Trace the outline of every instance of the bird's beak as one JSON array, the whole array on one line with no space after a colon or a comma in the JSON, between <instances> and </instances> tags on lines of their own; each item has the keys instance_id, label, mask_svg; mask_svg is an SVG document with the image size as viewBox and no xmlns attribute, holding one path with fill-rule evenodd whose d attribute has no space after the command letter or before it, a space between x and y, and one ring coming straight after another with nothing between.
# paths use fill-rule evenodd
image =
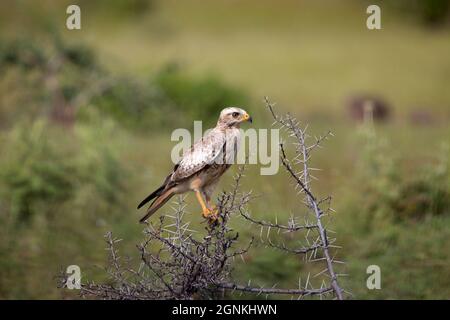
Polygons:
<instances>
[{"instance_id":1,"label":"bird's beak","mask_svg":"<svg viewBox=\"0 0 450 320\"><path fill-rule=\"evenodd\" d=\"M252 123L252 117L248 115L250 114L245 113L243 116L242 121L247 121L251 123Z\"/></svg>"}]
</instances>

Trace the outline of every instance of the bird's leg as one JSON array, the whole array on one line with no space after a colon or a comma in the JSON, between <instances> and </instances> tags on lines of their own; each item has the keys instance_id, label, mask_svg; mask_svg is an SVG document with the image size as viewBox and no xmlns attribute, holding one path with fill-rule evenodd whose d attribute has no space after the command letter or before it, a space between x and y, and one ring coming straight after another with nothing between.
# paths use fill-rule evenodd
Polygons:
<instances>
[{"instance_id":1,"label":"bird's leg","mask_svg":"<svg viewBox=\"0 0 450 320\"><path fill-rule=\"evenodd\" d=\"M211 197L206 193L204 193L205 198L207 206L210 211L210 215L212 215L213 219L216 220L218 216L218 210L216 205L212 205L211 207Z\"/></svg>"},{"instance_id":2,"label":"bird's leg","mask_svg":"<svg viewBox=\"0 0 450 320\"><path fill-rule=\"evenodd\" d=\"M197 199L200 204L202 208L202 214L204 218L209 218L210 214L211 214L211 210L207 207L201 195L201 192L199 190L195 190L196 195Z\"/></svg>"}]
</instances>

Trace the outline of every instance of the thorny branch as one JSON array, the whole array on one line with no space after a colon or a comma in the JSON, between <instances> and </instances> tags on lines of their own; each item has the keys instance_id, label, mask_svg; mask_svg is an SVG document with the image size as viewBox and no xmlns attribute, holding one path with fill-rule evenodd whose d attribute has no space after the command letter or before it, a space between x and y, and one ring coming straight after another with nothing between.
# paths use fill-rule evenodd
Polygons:
<instances>
[{"instance_id":1,"label":"thorny branch","mask_svg":"<svg viewBox=\"0 0 450 320\"><path fill-rule=\"evenodd\" d=\"M320 237L320 246L323 250L325 258L327 270L331 280L331 286L338 300L343 300L343 291L340 287L337 280L337 276L334 270L333 264L333 260L330 255L329 249L330 241L327 235L327 231L322 222L322 217L324 213L320 207L320 202L313 194L310 188L310 179L311 177L309 163L311 153L315 148L320 147L322 142L333 134L329 131L325 136L315 137L315 141L312 145L307 145L307 126L303 130L296 119L289 114L284 117L279 117L274 111L274 106L266 96L265 102L276 123L282 127L286 128L291 137L295 137L296 154L294 161L298 164L302 165L302 171L296 172L286 154L284 144L280 142L281 159L282 163L286 170L295 181L297 185L306 195L306 203L308 208L314 212L317 227ZM301 250L307 252L308 250Z\"/></svg>"},{"instance_id":2,"label":"thorny branch","mask_svg":"<svg viewBox=\"0 0 450 320\"><path fill-rule=\"evenodd\" d=\"M311 145L306 126L303 130L296 119L288 114L282 118L275 113L273 104L266 99L266 104L277 126L286 131L294 147L295 155L291 160L287 154L286 143L280 143L280 159L285 170L294 181L295 188L305 195L304 203L306 210L312 214L312 222L305 217L302 224L299 212L291 216L286 223L261 220L251 217L246 205L253 199L252 193L240 191L245 165L239 167L230 192L222 192L218 199L219 219L215 224L204 224L204 230L194 230L190 228L190 222L185 219L186 211L185 197L180 196L173 209L173 213L162 216L157 223L148 223L144 232L145 240L137 246L140 264L138 268L131 267L131 261L122 259L115 245L121 240L114 238L110 232L105 236L109 255L109 263L106 271L111 280L109 284L83 283L81 289L81 295L105 299L209 299L223 297L226 292L232 294L237 292L260 295L288 295L300 298L311 296L331 296L337 299L343 299L343 291L338 283L338 275L334 269L334 263L343 263L331 256L330 249L339 247L333 244L335 240L327 235L333 232L326 228L322 220L332 209L328 208L324 211L320 206L330 203L331 197L320 199L312 192L310 182L314 178L309 171L315 170L309 166L312 151L321 147L321 143L333 134L329 132L325 136L315 137ZM294 256L303 255L306 262L324 262L326 267L311 278L327 275L318 288L314 288L309 272L303 285L300 279L297 287L285 289L274 287L252 286L250 279L247 285L235 284L232 274L234 257L248 255L254 242L253 238L244 248L235 248L239 235L230 227L229 220L236 213L251 225L260 228L260 239L266 246ZM286 235L290 237L290 245L286 245L283 239ZM296 236L304 232L304 243ZM65 275L61 275L61 287L65 284ZM301 245L293 246L292 238Z\"/></svg>"}]
</instances>

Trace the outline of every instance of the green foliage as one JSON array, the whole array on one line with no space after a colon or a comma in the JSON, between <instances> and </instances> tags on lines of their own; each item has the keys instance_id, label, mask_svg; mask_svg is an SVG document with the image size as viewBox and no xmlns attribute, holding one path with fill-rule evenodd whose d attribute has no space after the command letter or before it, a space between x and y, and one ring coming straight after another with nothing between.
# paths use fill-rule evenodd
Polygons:
<instances>
[{"instance_id":1,"label":"green foliage","mask_svg":"<svg viewBox=\"0 0 450 320\"><path fill-rule=\"evenodd\" d=\"M0 64L5 70L5 77L0 78L0 92L5 103L0 104L0 113L3 121L8 122L25 117L36 117L45 114L58 114L58 109L72 110L78 119L86 119L90 111L85 109L93 107L127 128L147 131L191 125L193 118L198 119L215 121L221 109L231 105L246 105L248 100L244 92L226 84L216 77L210 76L195 78L190 76L175 65L164 67L148 81L135 79L122 75L112 75L105 71L91 49L83 45L76 45L67 43L57 36L51 36L47 46L30 39L24 39L1 43L0 51ZM8 88L18 81L22 86L13 86L13 92Z\"/></svg>"},{"instance_id":2,"label":"green foliage","mask_svg":"<svg viewBox=\"0 0 450 320\"><path fill-rule=\"evenodd\" d=\"M47 46L43 43L31 38L25 37L18 38L11 40L4 40L0 41L0 66L4 67L15 66L21 67L27 71L33 68L46 68L46 65L53 61L50 59L62 60L67 64L75 65L80 68L96 68L97 64L92 50L84 45L75 45L66 43L57 34L49 37L50 46Z\"/></svg>"},{"instance_id":3,"label":"green foliage","mask_svg":"<svg viewBox=\"0 0 450 320\"><path fill-rule=\"evenodd\" d=\"M448 18L449 12L449 0L421 0L416 2L417 10L421 18L425 23L434 25L437 24L442 23Z\"/></svg>"},{"instance_id":4,"label":"green foliage","mask_svg":"<svg viewBox=\"0 0 450 320\"><path fill-rule=\"evenodd\" d=\"M33 94L29 99L38 103L37 109L41 111L49 109L55 101L75 108L82 118L89 103L127 128L152 130L168 127L186 126L191 123L191 119L216 120L218 114L222 108L232 105L244 105L249 101L243 92L224 83L219 78L212 76L194 78L188 75L175 65L165 67L153 77L149 83L123 76L112 76L103 71L92 51L85 46L68 44L56 36L52 38L52 45L48 48L42 47L38 43L28 39L3 43L0 52L0 64L9 69L19 67L25 71L16 75L25 86L19 89ZM23 101L19 93L14 97L12 103L17 107L29 101ZM40 67L31 81L22 81L29 76L28 70ZM49 76L56 85L48 85ZM86 96L86 100L76 98ZM82 105L74 105L80 100ZM38 88L35 93L31 88Z\"/></svg>"},{"instance_id":5,"label":"green foliage","mask_svg":"<svg viewBox=\"0 0 450 320\"><path fill-rule=\"evenodd\" d=\"M411 12L421 20L423 24L435 26L443 23L449 18L450 0L416 0L412 1L398 0L392 3L398 5L402 11Z\"/></svg>"},{"instance_id":6,"label":"green foliage","mask_svg":"<svg viewBox=\"0 0 450 320\"><path fill-rule=\"evenodd\" d=\"M346 182L336 217L338 237L344 249L342 253L348 263L347 269L350 276L344 284L358 299L415 299L444 298L449 295L448 282L449 274L447 268L450 258L445 239L450 233L449 223L450 217L449 149L444 145L434 161L429 161L430 165L419 167L415 165L410 168L410 158L401 159L385 137L386 127L378 127L377 131L369 124L365 124L359 134L357 146L358 150L358 162L353 175ZM365 285L367 278L366 267L373 264L380 266L382 273L382 290L368 290Z\"/></svg>"},{"instance_id":7,"label":"green foliage","mask_svg":"<svg viewBox=\"0 0 450 320\"><path fill-rule=\"evenodd\" d=\"M28 220L36 209L37 202L46 203L50 205L54 202L66 200L72 191L73 185L73 180L71 179L73 168L66 162L61 157L54 148L52 148L47 140L44 136L44 123L40 121L28 127L17 128L12 132L11 136L8 140L9 145L2 151L9 155L7 163L2 165L1 177L4 184L3 198L10 200L10 211L12 215L16 216L16 220Z\"/></svg>"},{"instance_id":8,"label":"green foliage","mask_svg":"<svg viewBox=\"0 0 450 320\"><path fill-rule=\"evenodd\" d=\"M2 148L2 153L6 154L7 158L3 160L0 173L2 183L1 187L2 197L5 201L6 211L12 220L18 223L27 222L36 215L52 214L52 210L76 197L78 190L88 188L97 195L99 202L103 199L114 204L121 189L120 178L122 174L122 170L115 155L108 145L103 145L96 129L81 126L75 129L74 136L50 125L44 121L39 120L32 123L17 127L11 132Z\"/></svg>"},{"instance_id":9,"label":"green foliage","mask_svg":"<svg viewBox=\"0 0 450 320\"><path fill-rule=\"evenodd\" d=\"M3 72L0 78L0 91L1 95L0 106L1 121L3 125L9 125L13 122L25 119L35 119L43 115L54 114L57 109L77 109L76 99L80 94L90 90L102 78L104 73L98 64L92 51L83 45L75 45L66 43L57 36L51 36L39 40L25 37L9 41L0 41L0 66Z\"/></svg>"},{"instance_id":10,"label":"green foliage","mask_svg":"<svg viewBox=\"0 0 450 320\"><path fill-rule=\"evenodd\" d=\"M380 216L397 221L403 221L413 219L422 219L429 215L450 214L450 200L448 153L447 148L443 148L442 154L437 164L415 170L414 174L408 175L402 170L401 162L392 155L393 151L383 138L378 137L374 129L366 124L362 131L364 143L362 149L359 171L359 183L361 184L364 196L363 207L371 217Z\"/></svg>"},{"instance_id":11,"label":"green foliage","mask_svg":"<svg viewBox=\"0 0 450 320\"><path fill-rule=\"evenodd\" d=\"M74 263L89 268L103 257L102 232L102 227L120 219L124 210L124 194L127 169L120 160L121 150L120 139L116 136L127 137L113 121L103 117L94 124L78 123L70 130L43 119L32 121L23 121L15 125L13 130L0 133L0 219L0 298L38 298L44 296L59 296L52 280L58 269Z\"/></svg>"},{"instance_id":12,"label":"green foliage","mask_svg":"<svg viewBox=\"0 0 450 320\"><path fill-rule=\"evenodd\" d=\"M139 15L141 15L150 10L154 8L154 0L130 0L126 1L120 0L103 0L97 1L81 0L80 3L81 7L85 8L86 7L92 10L98 14L105 10L105 6L107 6L109 15L113 14L117 16L129 16L133 17Z\"/></svg>"},{"instance_id":13,"label":"green foliage","mask_svg":"<svg viewBox=\"0 0 450 320\"><path fill-rule=\"evenodd\" d=\"M398 213L399 220L412 219L421 219L430 215L450 214L450 179L448 161L448 148L444 148L443 155L439 163L433 166L426 167L422 172L418 172L417 177L413 177L413 179L409 179L399 186L398 196L394 199L391 199L390 205L394 211Z\"/></svg>"},{"instance_id":14,"label":"green foliage","mask_svg":"<svg viewBox=\"0 0 450 320\"><path fill-rule=\"evenodd\" d=\"M448 266L450 259L450 253L447 249L447 239L450 235L450 216L436 216L423 220L419 223L407 222L400 224L387 224L371 232L367 232L358 237L354 232L350 232L348 223L354 216L340 217L347 226L339 230L340 239L344 242L344 253L347 264L346 268L350 276L345 279L347 288L349 288L357 299L446 299L450 293L450 280ZM374 264L380 266L382 274L381 281L381 290L370 290L365 286L368 275L366 271L367 266ZM352 214L363 214L365 213L356 211ZM348 238L343 237L347 232Z\"/></svg>"},{"instance_id":15,"label":"green foliage","mask_svg":"<svg viewBox=\"0 0 450 320\"><path fill-rule=\"evenodd\" d=\"M78 44L79 45L69 45L60 41L58 43L58 48L62 56L65 60L65 62L77 67L83 70L90 69L90 70L94 69L99 68L99 65L94 54L92 50L86 46Z\"/></svg>"},{"instance_id":16,"label":"green foliage","mask_svg":"<svg viewBox=\"0 0 450 320\"><path fill-rule=\"evenodd\" d=\"M129 128L135 129L145 129L146 132L157 129L184 126L188 126L192 123L192 119L215 121L217 116L224 107L234 105L246 105L248 99L243 92L224 83L216 77L211 76L196 78L189 76L176 65L171 64L161 69L146 85L139 81L127 78L113 79L113 84L101 95L93 99L93 104L99 108L103 113L110 115L118 122Z\"/></svg>"},{"instance_id":17,"label":"green foliage","mask_svg":"<svg viewBox=\"0 0 450 320\"><path fill-rule=\"evenodd\" d=\"M39 67L43 67L45 63L45 55L42 49L35 43L27 39L17 39L9 42L5 41L0 41L0 67L5 68L12 65L16 65L26 70Z\"/></svg>"},{"instance_id":18,"label":"green foliage","mask_svg":"<svg viewBox=\"0 0 450 320\"><path fill-rule=\"evenodd\" d=\"M155 86L146 86L141 82L131 79L123 77L123 78L113 80L113 84L105 90L103 94L96 97L92 100L93 105L98 108L101 112L114 118L117 122L130 129L137 130L153 131L168 126L173 127L182 123L179 111L172 105L168 103L167 99L161 90Z\"/></svg>"},{"instance_id":19,"label":"green foliage","mask_svg":"<svg viewBox=\"0 0 450 320\"><path fill-rule=\"evenodd\" d=\"M216 120L217 116L224 107L231 106L246 106L249 100L243 91L226 84L217 77L213 76L208 76L196 79L189 76L181 71L180 67L174 64L170 64L161 70L155 77L155 83L164 93L169 100L188 117L196 119L212 119Z\"/></svg>"}]
</instances>

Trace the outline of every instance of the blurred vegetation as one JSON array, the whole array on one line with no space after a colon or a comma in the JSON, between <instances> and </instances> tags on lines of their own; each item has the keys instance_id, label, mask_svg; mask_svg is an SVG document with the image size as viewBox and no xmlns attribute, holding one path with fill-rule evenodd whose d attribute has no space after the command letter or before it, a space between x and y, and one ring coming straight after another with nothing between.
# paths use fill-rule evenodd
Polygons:
<instances>
[{"instance_id":1,"label":"blurred vegetation","mask_svg":"<svg viewBox=\"0 0 450 320\"><path fill-rule=\"evenodd\" d=\"M448 147L450 91L450 34L448 26L448 0L415 1L413 6L406 6L404 0L382 7L382 31L373 33L365 28L365 2L351 0L335 3L316 1L246 1L239 4L221 1L82 1L82 31L64 31L65 8L71 1L50 1L0 2L0 298L74 298L76 293L58 290L53 278L59 269L75 263L93 280L101 276L93 266L104 265L105 254L102 235L110 230L124 240L122 254L133 256L142 231L135 208L137 203L159 184L173 165L170 160L170 131L179 127L191 127L193 120L205 120L210 127L215 123L218 111L227 105L237 105L249 110L258 126L271 127L259 100L266 94L279 103L280 110L293 112L317 134L332 128L335 136L318 155L314 165L322 169L314 186L322 194L332 194L336 215L332 222L342 249L337 255L348 263L341 271L349 274L344 286L358 298L448 298L450 294L450 255L446 244L450 235ZM298 281L298 270L307 271L302 261L257 246L239 265L235 276L241 281L290 287ZM282 173L272 176L260 176L258 166L250 166L243 186L264 197L251 203L253 215L266 219L285 219L299 207ZM344 100L361 92L386 100L391 109L389 122L361 128L348 117ZM368 290L365 285L367 265L378 264L382 271L382 290ZM259 237L259 232L236 219L233 223L244 244L252 236ZM188 197L193 227L201 228L199 210L193 198ZM223 178L219 189L228 187L230 174ZM423 121L411 121L410 114L417 111ZM282 235L287 244L297 240Z\"/></svg>"},{"instance_id":2,"label":"blurred vegetation","mask_svg":"<svg viewBox=\"0 0 450 320\"><path fill-rule=\"evenodd\" d=\"M3 181L3 198L7 203L11 221L18 223L27 222L38 214L42 216L54 213L54 206L59 204L66 203L80 191L92 189L97 194L99 201L103 200L112 206L118 205L118 197L122 190L121 182L124 174L120 164L110 143L105 143L106 134L111 134L112 129L106 128L111 131L106 133L92 127L78 126L73 136L54 128L43 120L39 119L32 123L24 123L15 127L6 138L6 142L2 147L2 151L6 156L2 164L0 173ZM61 137L55 140L55 135Z\"/></svg>"},{"instance_id":3,"label":"blurred vegetation","mask_svg":"<svg viewBox=\"0 0 450 320\"><path fill-rule=\"evenodd\" d=\"M105 221L120 218L118 214L124 210L123 204L126 186L125 179L127 171L119 160L120 146L109 139L119 131L113 122L105 120L95 126L86 126L78 123L69 133L65 128L51 123L44 119L19 122L11 131L1 135L0 188L0 235L0 268L2 272L0 279L0 296L22 298L30 297L39 298L41 294L47 295L52 291L56 291L42 283L43 279L50 282L52 272L56 272L62 260L69 260L83 251L82 259L99 255L102 247L91 244L89 239L96 239L95 230L105 225Z\"/></svg>"},{"instance_id":4,"label":"blurred vegetation","mask_svg":"<svg viewBox=\"0 0 450 320\"><path fill-rule=\"evenodd\" d=\"M403 299L427 299L432 298L445 299L450 293L449 287L450 282L437 276L447 274L446 265L450 258L444 239L450 234L450 181L449 162L450 154L447 142L443 143L430 164L416 169L413 175L405 167L405 159L395 158L392 144L388 142L385 135L371 125L365 125L360 132L360 146L362 150L355 176L349 183L351 187L343 198L342 215L337 221L338 230L347 246L343 249L349 262L348 268L355 277L351 282L357 280L362 283L366 280L365 269L370 264L379 265L382 271L382 290L369 290L362 286L355 288L354 294L360 298L386 298L385 291L390 291L390 298ZM357 194L352 190L358 190Z\"/></svg>"},{"instance_id":5,"label":"blurred vegetation","mask_svg":"<svg viewBox=\"0 0 450 320\"><path fill-rule=\"evenodd\" d=\"M105 7L106 4L108 8L108 14L114 14L120 17L125 15L139 15L144 13L153 9L155 5L155 0L131 0L127 1L119 0L102 0L98 1L80 0L79 5L84 7L91 8L95 11L102 11Z\"/></svg>"},{"instance_id":6,"label":"blurred vegetation","mask_svg":"<svg viewBox=\"0 0 450 320\"><path fill-rule=\"evenodd\" d=\"M401 161L393 156L392 148L385 138L379 137L371 125L365 127L361 132L363 138L362 149L362 158L359 164L360 176L355 181L361 185L360 190L365 196L365 201L361 205L361 209L366 210L368 215L384 214L391 217L396 221L403 221L413 219L422 219L429 215L448 214L450 207L450 196L449 151L448 146L443 142L440 152L437 152L438 157L432 164L416 169L413 175L408 175L402 167Z\"/></svg>"},{"instance_id":7,"label":"blurred vegetation","mask_svg":"<svg viewBox=\"0 0 450 320\"><path fill-rule=\"evenodd\" d=\"M116 75L105 70L92 50L84 45L66 43L60 36L48 35L39 40L24 37L11 40L2 40L0 44L0 68L4 71L0 80L1 103L0 108L2 132L1 136L0 179L0 234L0 269L2 273L0 280L0 297L37 298L56 292L56 285L40 287L34 277L50 280L59 268L70 262L74 255L83 254L76 262L92 266L103 257L101 235L107 228L127 216L122 213L130 210L126 199L127 181L132 181L136 169L128 167L121 158L122 147L114 136L129 140L128 131L135 133L155 133L181 126L190 126L192 117L215 122L218 113L225 105L236 104L241 105L248 101L243 91L231 87L215 76L191 77L174 65L163 66L160 71L149 75L147 80L135 79L126 74ZM61 243L67 236L69 242ZM58 252L67 246L66 252Z\"/></svg>"},{"instance_id":8,"label":"blurred vegetation","mask_svg":"<svg viewBox=\"0 0 450 320\"><path fill-rule=\"evenodd\" d=\"M179 66L175 64L170 64L156 75L155 80L156 86L160 88L171 102L182 108L186 116L190 119L212 119L216 120L217 116L223 108L223 106L248 106L249 99L243 91L225 84L219 77L210 75L199 79L193 79L182 72Z\"/></svg>"},{"instance_id":9,"label":"blurred vegetation","mask_svg":"<svg viewBox=\"0 0 450 320\"><path fill-rule=\"evenodd\" d=\"M405 1L401 0L396 2L402 10L409 12L417 16L425 25L430 26L440 26L444 24L449 22L450 8L450 0L423 0Z\"/></svg>"},{"instance_id":10,"label":"blurred vegetation","mask_svg":"<svg viewBox=\"0 0 450 320\"><path fill-rule=\"evenodd\" d=\"M102 111L112 116L119 122L134 130L143 129L147 132L182 126L186 127L192 124L188 119L202 119L214 123L219 112L227 105L246 105L249 100L243 91L230 86L215 76L207 76L199 78L194 78L185 74L181 68L174 63L163 67L145 83L135 81L131 79L122 79L105 91L103 95L94 99L93 103L99 107Z\"/></svg>"},{"instance_id":11,"label":"blurred vegetation","mask_svg":"<svg viewBox=\"0 0 450 320\"><path fill-rule=\"evenodd\" d=\"M73 122L77 117L85 120L89 117L84 110L88 107L93 107L130 129L139 130L154 131L171 126L188 126L191 118L215 121L217 115L224 106L233 105L247 105L249 100L244 92L225 83L216 76L210 75L196 78L188 75L175 63L164 66L155 74L149 75L147 81L133 79L126 75L112 75L103 68L92 50L82 45L73 45L63 42L59 35L46 38L47 42L44 46L38 41L28 38L23 38L0 42L0 66L5 72L3 89L13 87L14 92L4 92L2 97L5 107L0 108L3 126L23 117L36 117L51 113L59 121ZM20 87L13 85L18 82L23 83Z\"/></svg>"}]
</instances>

